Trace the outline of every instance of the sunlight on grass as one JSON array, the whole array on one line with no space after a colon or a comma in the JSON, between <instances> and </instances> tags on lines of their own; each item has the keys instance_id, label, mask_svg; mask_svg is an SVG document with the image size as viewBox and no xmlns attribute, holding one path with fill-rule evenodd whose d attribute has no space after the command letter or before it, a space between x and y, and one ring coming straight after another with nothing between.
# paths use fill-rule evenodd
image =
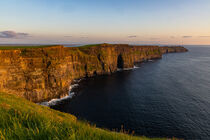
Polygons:
<instances>
[{"instance_id":1,"label":"sunlight on grass","mask_svg":"<svg viewBox=\"0 0 210 140\"><path fill-rule=\"evenodd\" d=\"M0 50L9 50L22 49L27 49L40 48L53 47L53 45L42 45L40 46L0 46ZM54 46L55 46L55 45L54 44Z\"/></svg>"},{"instance_id":2,"label":"sunlight on grass","mask_svg":"<svg viewBox=\"0 0 210 140\"><path fill-rule=\"evenodd\" d=\"M86 122L77 120L75 116L50 109L50 108L38 105L21 98L17 97L14 95L4 93L0 93L0 139L4 140L17 139L21 140L36 139L38 140L43 139L67 140L128 140L149 140L149 138L143 137L136 137L121 133L114 132L97 128L91 125ZM155 140L161 140L160 138Z\"/></svg>"}]
</instances>

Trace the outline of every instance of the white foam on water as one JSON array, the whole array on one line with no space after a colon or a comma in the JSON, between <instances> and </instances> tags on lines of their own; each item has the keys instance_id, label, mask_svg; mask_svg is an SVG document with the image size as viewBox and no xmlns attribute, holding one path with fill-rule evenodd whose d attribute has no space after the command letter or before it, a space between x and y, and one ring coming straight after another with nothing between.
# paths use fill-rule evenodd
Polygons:
<instances>
[{"instance_id":1,"label":"white foam on water","mask_svg":"<svg viewBox=\"0 0 210 140\"><path fill-rule=\"evenodd\" d=\"M124 71L133 70L134 68L135 67L131 68L125 68L123 69Z\"/></svg>"},{"instance_id":2,"label":"white foam on water","mask_svg":"<svg viewBox=\"0 0 210 140\"><path fill-rule=\"evenodd\" d=\"M75 79L74 82L77 83L78 83L82 80L84 79Z\"/></svg>"},{"instance_id":3,"label":"white foam on water","mask_svg":"<svg viewBox=\"0 0 210 140\"><path fill-rule=\"evenodd\" d=\"M117 68L117 71L123 71L125 69L121 69Z\"/></svg>"},{"instance_id":4,"label":"white foam on water","mask_svg":"<svg viewBox=\"0 0 210 140\"><path fill-rule=\"evenodd\" d=\"M69 91L67 96L57 99L53 99L48 102L37 103L40 105L47 106L57 105L56 104L64 100L70 99L74 97L75 93L71 91L73 90L72 89L79 86L79 84L74 84L69 86ZM134 65L134 66L135 67L131 68L117 69L117 71L126 71L135 69L140 68ZM74 82L78 83L83 79L77 79L79 80L74 80Z\"/></svg>"},{"instance_id":5,"label":"white foam on water","mask_svg":"<svg viewBox=\"0 0 210 140\"><path fill-rule=\"evenodd\" d=\"M55 105L60 102L65 100L73 98L75 94L76 93L72 92L72 89L79 86L79 84L74 84L70 86L69 85L69 90L68 95L59 99L53 99L48 102L43 102L38 104L45 106L50 106Z\"/></svg>"},{"instance_id":6,"label":"white foam on water","mask_svg":"<svg viewBox=\"0 0 210 140\"><path fill-rule=\"evenodd\" d=\"M140 67L138 67L134 65L134 69L138 69Z\"/></svg>"},{"instance_id":7,"label":"white foam on water","mask_svg":"<svg viewBox=\"0 0 210 140\"><path fill-rule=\"evenodd\" d=\"M121 69L117 69L117 71L126 71L135 69L140 68L134 65L134 67L132 68L127 68Z\"/></svg>"},{"instance_id":8,"label":"white foam on water","mask_svg":"<svg viewBox=\"0 0 210 140\"><path fill-rule=\"evenodd\" d=\"M80 86L79 85L79 84L74 84L70 86L69 89L69 95L71 91L73 88Z\"/></svg>"}]
</instances>

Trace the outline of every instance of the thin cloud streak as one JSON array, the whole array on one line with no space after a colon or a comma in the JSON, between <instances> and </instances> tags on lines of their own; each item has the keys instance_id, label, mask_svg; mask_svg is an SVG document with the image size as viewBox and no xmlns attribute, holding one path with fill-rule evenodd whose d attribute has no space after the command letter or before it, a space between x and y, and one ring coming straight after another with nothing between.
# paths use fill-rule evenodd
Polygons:
<instances>
[{"instance_id":1,"label":"thin cloud streak","mask_svg":"<svg viewBox=\"0 0 210 140\"><path fill-rule=\"evenodd\" d=\"M128 38L136 38L138 36L134 35L130 35L132 36L128 36Z\"/></svg>"},{"instance_id":2,"label":"thin cloud streak","mask_svg":"<svg viewBox=\"0 0 210 140\"><path fill-rule=\"evenodd\" d=\"M210 36L198 36L201 38L209 38Z\"/></svg>"},{"instance_id":3,"label":"thin cloud streak","mask_svg":"<svg viewBox=\"0 0 210 140\"><path fill-rule=\"evenodd\" d=\"M70 36L65 36L63 37L70 38L74 36L72 36L68 35Z\"/></svg>"},{"instance_id":4,"label":"thin cloud streak","mask_svg":"<svg viewBox=\"0 0 210 140\"><path fill-rule=\"evenodd\" d=\"M28 33L24 33L12 31L1 31L0 34L0 38L22 38L29 37L29 34Z\"/></svg>"},{"instance_id":5,"label":"thin cloud streak","mask_svg":"<svg viewBox=\"0 0 210 140\"><path fill-rule=\"evenodd\" d=\"M194 36L182 36L182 38L192 38Z\"/></svg>"}]
</instances>

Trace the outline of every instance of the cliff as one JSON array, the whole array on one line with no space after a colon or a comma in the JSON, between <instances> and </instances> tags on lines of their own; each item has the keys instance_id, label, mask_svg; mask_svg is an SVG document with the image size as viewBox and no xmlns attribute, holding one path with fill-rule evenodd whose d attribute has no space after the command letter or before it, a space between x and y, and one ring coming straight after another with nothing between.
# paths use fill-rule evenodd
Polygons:
<instances>
[{"instance_id":1,"label":"cliff","mask_svg":"<svg viewBox=\"0 0 210 140\"><path fill-rule=\"evenodd\" d=\"M165 47L160 47L160 49L163 54L168 53L174 53L185 52L189 51L187 49L181 46L163 46Z\"/></svg>"},{"instance_id":2,"label":"cliff","mask_svg":"<svg viewBox=\"0 0 210 140\"><path fill-rule=\"evenodd\" d=\"M117 71L117 69L130 68L134 67L134 64L146 60L153 59L157 59L161 58L163 53L182 52L188 51L186 48L180 47L169 47L147 46L133 46L118 44L100 44L98 45L90 45L79 47L74 47L70 48L61 46L53 46L37 48L26 48L4 49L0 49L0 91L15 94L19 96L23 97L31 101L36 102L46 101L55 98L59 98L67 95L68 93L69 87L73 80L84 77L106 74L110 74Z\"/></svg>"}]
</instances>

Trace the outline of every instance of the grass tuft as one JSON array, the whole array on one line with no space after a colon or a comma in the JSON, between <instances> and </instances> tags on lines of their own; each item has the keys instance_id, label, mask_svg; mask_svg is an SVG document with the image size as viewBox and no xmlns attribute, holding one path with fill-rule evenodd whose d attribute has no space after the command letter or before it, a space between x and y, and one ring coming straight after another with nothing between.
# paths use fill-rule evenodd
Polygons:
<instances>
[{"instance_id":1,"label":"grass tuft","mask_svg":"<svg viewBox=\"0 0 210 140\"><path fill-rule=\"evenodd\" d=\"M150 140L150 138L142 137L138 137L132 136L122 133L112 132L108 130L99 129L94 126L89 124L86 122L77 120L75 116L69 114L58 112L60 111L53 110L47 107L41 106L18 97L14 95L4 93L0 93L0 140L8 140L12 139L19 140L51 140ZM157 138L156 140L162 140Z\"/></svg>"}]
</instances>

